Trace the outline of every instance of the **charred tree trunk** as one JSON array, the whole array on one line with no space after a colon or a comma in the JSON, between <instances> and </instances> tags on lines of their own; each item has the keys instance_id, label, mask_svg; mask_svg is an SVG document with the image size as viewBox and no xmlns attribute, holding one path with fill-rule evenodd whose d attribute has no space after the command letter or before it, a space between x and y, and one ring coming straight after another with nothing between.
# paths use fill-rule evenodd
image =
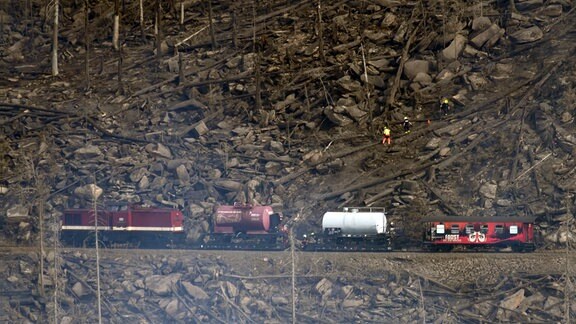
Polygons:
<instances>
[{"instance_id":1,"label":"charred tree trunk","mask_svg":"<svg viewBox=\"0 0 576 324\"><path fill-rule=\"evenodd\" d=\"M261 82L260 65L261 55L259 51L258 50L256 57L255 65L256 81L256 92L255 96L256 96L255 100L256 104L256 111L260 112L262 108L261 91Z\"/></svg>"},{"instance_id":2,"label":"charred tree trunk","mask_svg":"<svg viewBox=\"0 0 576 324\"><path fill-rule=\"evenodd\" d=\"M90 83L89 62L89 32L88 28L89 26L88 22L89 8L89 2L90 1L86 0L84 1L85 11L85 16L84 14L85 20L85 40L84 38L85 46L85 71L86 85L86 89L90 89Z\"/></svg>"},{"instance_id":3,"label":"charred tree trunk","mask_svg":"<svg viewBox=\"0 0 576 324\"><path fill-rule=\"evenodd\" d=\"M144 20L144 15L143 0L139 0L139 21L140 25L141 33L142 40L145 40Z\"/></svg>"},{"instance_id":4,"label":"charred tree trunk","mask_svg":"<svg viewBox=\"0 0 576 324\"><path fill-rule=\"evenodd\" d=\"M323 37L323 25L322 21L321 4L321 0L318 0L317 12L318 20L318 38L319 54L321 62L323 65L325 62L325 56L323 46L324 48Z\"/></svg>"},{"instance_id":5,"label":"charred tree trunk","mask_svg":"<svg viewBox=\"0 0 576 324\"><path fill-rule=\"evenodd\" d=\"M238 30L236 12L236 7L234 7L232 11L232 25L233 37L232 35L233 42L233 46L236 48L238 48Z\"/></svg>"},{"instance_id":6,"label":"charred tree trunk","mask_svg":"<svg viewBox=\"0 0 576 324\"><path fill-rule=\"evenodd\" d=\"M183 31L184 29L184 13L185 15L184 1L182 0L180 2L180 22L179 20L180 30Z\"/></svg>"},{"instance_id":7,"label":"charred tree trunk","mask_svg":"<svg viewBox=\"0 0 576 324\"><path fill-rule=\"evenodd\" d=\"M157 0L156 3L156 51L158 63L160 64L160 60L162 56L162 50L161 46L162 42L162 19L161 0Z\"/></svg>"},{"instance_id":8,"label":"charred tree trunk","mask_svg":"<svg viewBox=\"0 0 576 324\"><path fill-rule=\"evenodd\" d=\"M44 280L44 222L44 206L45 200L44 202L45 196L41 194L38 205L39 221L39 233L40 237L39 240L40 256L39 285L39 289L41 296L45 297ZM38 183L37 186L42 186L42 183ZM42 193L43 188L39 188Z\"/></svg>"},{"instance_id":9,"label":"charred tree trunk","mask_svg":"<svg viewBox=\"0 0 576 324\"><path fill-rule=\"evenodd\" d=\"M179 66L179 81L178 79L179 85L181 85L187 80L185 79L184 66L183 55L181 51L180 53L179 51L178 56L179 62L178 60Z\"/></svg>"},{"instance_id":10,"label":"charred tree trunk","mask_svg":"<svg viewBox=\"0 0 576 324\"><path fill-rule=\"evenodd\" d=\"M123 72L122 66L123 64L123 53L122 46L120 46L118 52L118 91L120 94L124 94L124 90L122 78Z\"/></svg>"},{"instance_id":11,"label":"charred tree trunk","mask_svg":"<svg viewBox=\"0 0 576 324\"><path fill-rule=\"evenodd\" d=\"M55 0L54 3L54 19L53 23L52 46L52 76L56 76L59 74L58 67L58 29L59 21L58 23L59 9L59 0Z\"/></svg>"},{"instance_id":12,"label":"charred tree trunk","mask_svg":"<svg viewBox=\"0 0 576 324\"><path fill-rule=\"evenodd\" d=\"M210 30L210 34L212 47L214 49L216 49L217 45L215 35L215 31L213 21L213 15L212 4L212 0L208 0L209 21Z\"/></svg>"}]
</instances>

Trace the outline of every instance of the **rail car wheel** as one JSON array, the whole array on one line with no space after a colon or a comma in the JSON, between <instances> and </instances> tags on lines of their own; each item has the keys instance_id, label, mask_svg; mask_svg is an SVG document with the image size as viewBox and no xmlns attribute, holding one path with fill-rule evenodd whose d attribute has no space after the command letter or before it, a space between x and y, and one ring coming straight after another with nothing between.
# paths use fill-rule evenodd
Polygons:
<instances>
[{"instance_id":1,"label":"rail car wheel","mask_svg":"<svg viewBox=\"0 0 576 324\"><path fill-rule=\"evenodd\" d=\"M95 248L95 236L93 235L89 235L83 240L82 245L82 247L87 248ZM106 244L102 241L104 240L99 239L99 243L98 247L101 248L107 248Z\"/></svg>"},{"instance_id":2,"label":"rail car wheel","mask_svg":"<svg viewBox=\"0 0 576 324\"><path fill-rule=\"evenodd\" d=\"M519 253L524 252L524 247L521 245L520 245L515 244L511 245L511 250L514 252Z\"/></svg>"},{"instance_id":3,"label":"rail car wheel","mask_svg":"<svg viewBox=\"0 0 576 324\"><path fill-rule=\"evenodd\" d=\"M452 251L454 247L451 245L438 245L433 247L433 251L438 252L450 252Z\"/></svg>"}]
</instances>

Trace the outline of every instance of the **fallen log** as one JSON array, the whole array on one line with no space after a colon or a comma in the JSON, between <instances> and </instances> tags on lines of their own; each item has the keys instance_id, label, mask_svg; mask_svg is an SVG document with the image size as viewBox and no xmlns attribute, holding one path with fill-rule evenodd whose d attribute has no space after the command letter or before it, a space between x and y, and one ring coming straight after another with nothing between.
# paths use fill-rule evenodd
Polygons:
<instances>
[{"instance_id":1,"label":"fallen log","mask_svg":"<svg viewBox=\"0 0 576 324\"><path fill-rule=\"evenodd\" d=\"M186 100L173 105L167 108L166 111L174 111L183 109L187 108L188 109L199 109L206 110L209 108L208 107L199 101L193 98Z\"/></svg>"},{"instance_id":2,"label":"fallen log","mask_svg":"<svg viewBox=\"0 0 576 324\"><path fill-rule=\"evenodd\" d=\"M315 196L316 199L324 200L333 198L341 195L347 192L354 191L367 188L387 182L396 178L419 172L420 171L424 170L432 165L436 164L436 162L426 162L428 163L421 164L404 169L391 174L385 177L380 178L369 181L344 189L337 190L332 192Z\"/></svg>"},{"instance_id":3,"label":"fallen log","mask_svg":"<svg viewBox=\"0 0 576 324\"><path fill-rule=\"evenodd\" d=\"M326 162L330 159L340 158L354 153L360 151L379 145L379 143L373 143L358 147L332 155L333 154L328 154L318 162L310 164L310 165L299 170L291 173L285 176L275 180L271 182L275 185L282 184L297 178L309 171L315 168L316 166Z\"/></svg>"},{"instance_id":4,"label":"fallen log","mask_svg":"<svg viewBox=\"0 0 576 324\"><path fill-rule=\"evenodd\" d=\"M430 186L426 181L420 181L432 194L434 196L438 199L440 200L440 205L447 210L453 215L458 215L459 213L456 209L452 207L447 203L445 198L435 189Z\"/></svg>"}]
</instances>

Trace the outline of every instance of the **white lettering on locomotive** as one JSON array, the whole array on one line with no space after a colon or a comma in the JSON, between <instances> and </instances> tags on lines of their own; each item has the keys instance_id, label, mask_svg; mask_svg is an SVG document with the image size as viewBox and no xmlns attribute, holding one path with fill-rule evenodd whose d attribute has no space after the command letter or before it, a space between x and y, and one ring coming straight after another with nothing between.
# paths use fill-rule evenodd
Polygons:
<instances>
[{"instance_id":1,"label":"white lettering on locomotive","mask_svg":"<svg viewBox=\"0 0 576 324\"><path fill-rule=\"evenodd\" d=\"M460 240L460 235L456 234L448 234L444 236L444 241L455 242L459 242Z\"/></svg>"},{"instance_id":2,"label":"white lettering on locomotive","mask_svg":"<svg viewBox=\"0 0 576 324\"><path fill-rule=\"evenodd\" d=\"M468 238L469 242L485 242L486 240L486 236L484 233L478 232L473 232L469 234Z\"/></svg>"}]
</instances>

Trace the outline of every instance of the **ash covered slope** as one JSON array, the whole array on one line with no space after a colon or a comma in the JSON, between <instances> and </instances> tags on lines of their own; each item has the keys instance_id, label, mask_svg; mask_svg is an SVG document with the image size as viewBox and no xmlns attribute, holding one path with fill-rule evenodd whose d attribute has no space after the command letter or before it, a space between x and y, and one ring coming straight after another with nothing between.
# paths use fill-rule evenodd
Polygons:
<instances>
[{"instance_id":1,"label":"ash covered slope","mask_svg":"<svg viewBox=\"0 0 576 324\"><path fill-rule=\"evenodd\" d=\"M574 81L574 12L566 0L547 5L519 1L514 11L487 3L376 1L323 3L319 12L316 3L267 1L255 8L224 1L212 5L214 45L206 5L186 1L185 24L180 28L177 8L163 7L161 56L155 56L154 5L145 4L144 38L138 22L138 2L127 1L122 17L122 52L111 49L112 4L90 1L89 28L89 86L84 75L84 10L82 2L61 1L60 76L50 78L50 20L43 26L45 8L37 1L2 3L0 91L0 196L2 230L23 242L36 240L40 227L38 215L43 214L46 246L52 246L52 232L63 208L89 205L86 185L95 181L105 191L102 200L137 201L158 205L176 205L187 214L191 239L206 228L213 205L241 200L273 205L288 215L302 214L295 225L302 230L315 226L324 211L346 204L387 206L393 217L417 217L423 214L498 215L541 215L543 233L552 243L567 237L554 225L572 217ZM424 276L408 271L417 261L398 262L377 257L360 262L350 257L320 259L315 256L296 267L299 317L304 322L316 322L328 316L350 322L359 318L376 321L438 319L456 314L460 320L481 317L520 322L535 320L520 312L510 313L494 306L535 310L543 319L562 320L556 289L556 268L540 281L531 276L511 277L508 258L495 263L504 276L494 271L492 257L478 261L442 259ZM290 317L288 278L253 283L252 276L282 276L291 260L285 255L224 262L214 254L183 264L179 257L145 255L130 259L103 261L104 301L125 315L150 321L190 319L230 321L239 318L280 321ZM79 312L94 320L94 259L90 254L47 255L46 264L45 286L60 282L61 316L73 321ZM33 254L3 263L2 290L13 295L0 301L6 321L37 320L52 313L54 305L36 294L38 258ZM490 273L492 286L463 284L469 298L459 307L428 295L419 312L413 307L425 292L439 289L447 296L457 291L449 283L465 281L459 273ZM387 123L393 130L393 147L380 145L380 130ZM445 95L455 104L447 117L438 114L438 100ZM399 124L405 115L415 124L409 134L404 135ZM179 47L184 69L181 81L175 47ZM409 310L397 316L387 315L390 307ZM486 292L484 302L476 307L478 292ZM531 269L522 258L514 269ZM526 299L521 286L535 293ZM446 269L455 270L446 282ZM105 318L115 316L105 307ZM546 263L557 266L561 259Z\"/></svg>"},{"instance_id":2,"label":"ash covered slope","mask_svg":"<svg viewBox=\"0 0 576 324\"><path fill-rule=\"evenodd\" d=\"M2 197L9 217L34 213L32 199L21 200L24 192L33 192L36 200L48 199L48 218L56 218L60 209L88 204L81 187L95 180L105 193L103 200L126 200L177 206L185 210L194 229L205 228L213 204L241 201L269 204L314 223L322 211L343 204L367 204L385 206L398 215L433 213L476 215L513 214L562 215L566 212L572 171L574 73L571 69L572 37L567 29L574 18L568 4L536 5L518 4L513 14L493 5L456 2L449 9L435 2L359 2L313 5L306 1L289 4L271 1L259 7L237 6L231 3L185 7L184 25L179 26L179 8L162 8L161 41L157 41L149 23L155 7L145 7L144 32L137 23L138 7L132 3L123 8L121 41L123 51L113 51L110 41L112 8L101 3L90 5L88 37L84 38L84 9L81 4L63 3L60 42L60 77L48 78L50 41L39 15L20 7L5 11L3 66L3 120ZM392 127L393 145L389 148L379 145L382 126ZM451 98L452 108L447 117L440 114L438 104L441 97ZM415 124L410 134L403 134L399 124L405 115ZM85 74L85 38L90 42L88 80ZM28 29L18 18L26 14ZM214 24L207 23L211 9Z\"/></svg>"},{"instance_id":3,"label":"ash covered slope","mask_svg":"<svg viewBox=\"0 0 576 324\"><path fill-rule=\"evenodd\" d=\"M569 62L573 48L567 28L574 19L569 5L528 6L520 3L511 16L505 8L460 2L447 9L438 3L358 2L315 5L305 1L291 4L269 1L265 6L248 8L225 2L212 6L213 25L208 24L208 6L185 6L184 26L179 26L178 8L162 7L161 41L157 42L149 23L155 7L145 7L144 34L137 23L138 7L131 3L124 8L120 52L110 48L112 8L100 3L89 6L89 81L85 77L84 7L63 3L60 49L61 76L49 79L49 34L42 31L42 19L23 8L3 11L6 24L2 62L4 66L2 144L6 149L2 161L3 200L9 217L32 213L32 199L22 200L22 192L32 191L37 199L48 199L48 218L56 218L61 208L87 205L82 186L95 180L104 190L104 200L126 200L177 206L185 210L194 228L205 228L213 204L246 201L275 206L314 224L323 210L343 204L366 204L386 206L397 215L432 213L475 215L513 214L564 215L572 170L572 126L574 73ZM382 126L392 127L393 145L389 148L379 145ZM438 104L441 97L451 98L452 108L447 117L440 114ZM415 124L410 134L403 134L400 124L405 115ZM17 18L27 13L28 30Z\"/></svg>"}]
</instances>

